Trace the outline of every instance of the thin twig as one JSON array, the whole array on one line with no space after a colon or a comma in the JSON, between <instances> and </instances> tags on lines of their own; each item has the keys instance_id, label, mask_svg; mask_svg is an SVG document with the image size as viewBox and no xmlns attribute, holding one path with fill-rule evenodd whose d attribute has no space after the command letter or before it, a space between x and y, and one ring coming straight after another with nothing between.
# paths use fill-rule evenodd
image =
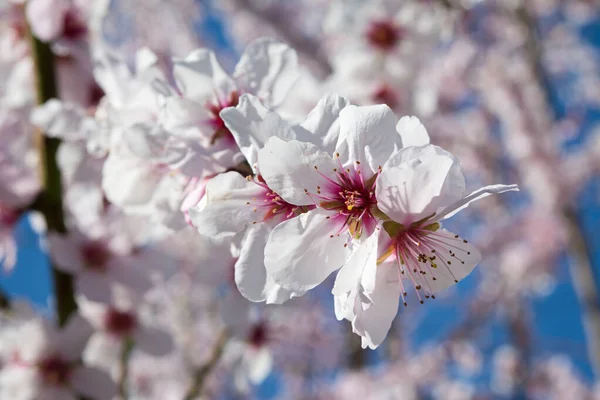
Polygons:
<instances>
[{"instance_id":1,"label":"thin twig","mask_svg":"<svg viewBox=\"0 0 600 400\"><path fill-rule=\"evenodd\" d=\"M197 369L193 377L193 381L184 398L184 400L193 400L202 393L207 378L217 365L223 354L227 342L229 338L229 333L225 330L223 330L216 342L209 360L201 367Z\"/></svg>"},{"instance_id":2,"label":"thin twig","mask_svg":"<svg viewBox=\"0 0 600 400\"><path fill-rule=\"evenodd\" d=\"M121 400L127 400L128 396L128 390L129 368L129 360L135 344L133 340L129 338L126 338L123 344L123 347L121 351L119 376L118 383L118 393Z\"/></svg>"},{"instance_id":3,"label":"thin twig","mask_svg":"<svg viewBox=\"0 0 600 400\"><path fill-rule=\"evenodd\" d=\"M565 208L564 213L570 232L568 246L572 261L570 264L570 273L582 310L582 317L584 329L587 338L588 356L596 377L600 377L600 312L599 295L593 270L590 261L590 252L575 211L570 208Z\"/></svg>"},{"instance_id":4,"label":"thin twig","mask_svg":"<svg viewBox=\"0 0 600 400\"><path fill-rule=\"evenodd\" d=\"M8 310L10 307L10 300L8 296L6 295L2 289L0 289L0 310Z\"/></svg>"},{"instance_id":5,"label":"thin twig","mask_svg":"<svg viewBox=\"0 0 600 400\"><path fill-rule=\"evenodd\" d=\"M34 135L39 156L40 176L42 183L42 190L34 205L45 217L49 232L66 233L63 211L61 175L56 160L56 155L60 141L56 139L47 137L38 129ZM53 98L58 98L58 92L55 75L54 56L49 45L39 40L29 31L37 97L37 104L40 105ZM62 326L70 315L77 307L74 299L72 277L53 266L54 284L57 319Z\"/></svg>"}]
</instances>

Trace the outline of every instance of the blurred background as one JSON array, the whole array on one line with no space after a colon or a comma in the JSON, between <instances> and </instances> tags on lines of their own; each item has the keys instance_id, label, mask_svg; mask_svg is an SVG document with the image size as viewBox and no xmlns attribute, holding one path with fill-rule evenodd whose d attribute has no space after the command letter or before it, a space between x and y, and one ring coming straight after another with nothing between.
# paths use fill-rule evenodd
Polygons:
<instances>
[{"instance_id":1,"label":"blurred background","mask_svg":"<svg viewBox=\"0 0 600 400\"><path fill-rule=\"evenodd\" d=\"M422 120L434 142L453 152L463 163L469 189L492 183L518 183L522 191L484 200L450 221L446 227L477 244L485 258L471 275L433 300L400 309L386 341L376 351L362 350L347 321L336 322L330 292L334 278L303 297L281 307L265 306L260 312L270 334L253 340L269 341L274 365L264 377L241 385L227 361L216 371L205 398L311 399L600 399L600 287L600 4L594 0L439 0L362 2L358 0L110 0L98 30L108 45L132 64L135 50L146 45L162 59L184 55L197 46L213 49L225 70L231 72L247 44L257 37L270 36L286 42L297 51L304 70L301 83L295 87L288 110L310 110L325 92L345 94L354 104L387 104L399 115L416 115ZM17 249L15 266L0 275L0 289L10 301L27 300L37 312L52 318L55 306L52 272L45 250L47 243L36 222L25 212L9 230ZM155 382L173 382L181 370L161 368ZM193 331L191 339L201 342L216 335L205 327ZM162 398L158 393L130 398ZM187 324L195 327L193 312Z\"/></svg>"}]
</instances>

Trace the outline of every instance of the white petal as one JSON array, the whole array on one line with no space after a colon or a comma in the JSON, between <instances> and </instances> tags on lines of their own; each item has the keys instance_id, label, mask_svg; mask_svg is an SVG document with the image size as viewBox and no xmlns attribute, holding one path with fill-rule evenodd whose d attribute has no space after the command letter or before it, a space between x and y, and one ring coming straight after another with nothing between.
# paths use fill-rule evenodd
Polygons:
<instances>
[{"instance_id":1,"label":"white petal","mask_svg":"<svg viewBox=\"0 0 600 400\"><path fill-rule=\"evenodd\" d=\"M261 302L265 300L265 288L267 277L266 270L264 264L264 251L270 230L266 224L256 224L250 228L244 238L239 258L235 265L235 281L241 294L249 300L255 302Z\"/></svg>"},{"instance_id":2,"label":"white petal","mask_svg":"<svg viewBox=\"0 0 600 400\"><path fill-rule=\"evenodd\" d=\"M93 331L92 327L80 314L73 314L69 319L65 327L61 331L57 345L57 349L63 357L69 360L77 360L81 355Z\"/></svg>"},{"instance_id":3,"label":"white petal","mask_svg":"<svg viewBox=\"0 0 600 400\"><path fill-rule=\"evenodd\" d=\"M267 101L270 107L275 107L282 103L290 90L299 78L299 72L297 66L297 56L295 51L287 45L272 38L260 38L249 44L242 55L235 69L234 76L239 80L244 81L247 85L246 89L258 97Z\"/></svg>"},{"instance_id":4,"label":"white petal","mask_svg":"<svg viewBox=\"0 0 600 400\"><path fill-rule=\"evenodd\" d=\"M267 271L279 285L287 289L299 292L309 290L324 281L330 273L340 268L344 263L347 253L344 245L347 239L345 235L331 237L329 236L336 233L336 227L327 218L330 213L320 209L315 209L284 222L275 227L271 233L265 249L265 264Z\"/></svg>"},{"instance_id":5,"label":"white petal","mask_svg":"<svg viewBox=\"0 0 600 400\"><path fill-rule=\"evenodd\" d=\"M387 161L391 154L399 148L401 143L400 137L396 131L396 118L389 106L381 105L359 107L350 105L344 108L340 113L340 135L347 140L349 156L351 162L359 161L365 163L375 172Z\"/></svg>"},{"instance_id":6,"label":"white petal","mask_svg":"<svg viewBox=\"0 0 600 400\"><path fill-rule=\"evenodd\" d=\"M184 60L177 60L174 62L173 73L177 84L185 96L198 102L203 103L213 98L216 89L217 93L220 97L229 95L235 88L235 84L232 79L228 76L218 63L214 54L211 50L205 49L198 49L191 52Z\"/></svg>"},{"instance_id":7,"label":"white petal","mask_svg":"<svg viewBox=\"0 0 600 400\"><path fill-rule=\"evenodd\" d=\"M117 388L115 383L107 373L96 368L82 366L75 369L72 374L70 382L74 390L79 394L91 399L100 400L111 400L117 393Z\"/></svg>"},{"instance_id":8,"label":"white petal","mask_svg":"<svg viewBox=\"0 0 600 400\"><path fill-rule=\"evenodd\" d=\"M80 243L72 236L66 236L54 233L49 233L48 238L50 249L50 254L57 268L63 271L71 273L76 273L84 267L84 261L81 255L80 250L81 243Z\"/></svg>"},{"instance_id":9,"label":"white petal","mask_svg":"<svg viewBox=\"0 0 600 400\"><path fill-rule=\"evenodd\" d=\"M347 261L337 274L332 293L337 296L355 289L360 282L365 268L368 264L372 263L376 265L377 259L377 255L379 231L376 231L362 243L354 247ZM372 290L374 283L368 288Z\"/></svg>"},{"instance_id":10,"label":"white petal","mask_svg":"<svg viewBox=\"0 0 600 400\"><path fill-rule=\"evenodd\" d=\"M499 184L497 185L491 185L483 187L471 193L457 202L443 209L436 216L436 220L440 220L449 218L470 205L470 203L481 199L493 194L498 194L509 191L519 191L518 185L503 185Z\"/></svg>"},{"instance_id":11,"label":"white petal","mask_svg":"<svg viewBox=\"0 0 600 400\"><path fill-rule=\"evenodd\" d=\"M173 348L173 342L170 335L166 331L151 327L146 327L142 326L136 333L134 338L137 349L138 348L142 351L154 356L163 356L169 354Z\"/></svg>"},{"instance_id":12,"label":"white petal","mask_svg":"<svg viewBox=\"0 0 600 400\"><path fill-rule=\"evenodd\" d=\"M276 137L271 137L258 155L260 172L270 188L278 194L289 203L297 205L305 205L314 204L313 200L306 194L305 189L313 193L317 193L317 186L324 187L328 184L326 179L320 173L326 176L335 176L334 169L339 168L330 156L322 151L315 144L301 142L294 140L286 142Z\"/></svg>"},{"instance_id":13,"label":"white petal","mask_svg":"<svg viewBox=\"0 0 600 400\"><path fill-rule=\"evenodd\" d=\"M259 384L271 373L273 361L269 348L262 347L257 349L251 348L247 351L246 358L248 369L249 380L254 384Z\"/></svg>"},{"instance_id":14,"label":"white petal","mask_svg":"<svg viewBox=\"0 0 600 400\"><path fill-rule=\"evenodd\" d=\"M251 95L245 94L240 97L239 104L235 107L229 107L220 112L220 116L234 137L244 156L253 169L258 160L257 153L264 145L267 139L272 136L276 136L288 140L295 139L295 134L290 124L286 122L276 113L269 110L263 106L259 99Z\"/></svg>"},{"instance_id":15,"label":"white petal","mask_svg":"<svg viewBox=\"0 0 600 400\"><path fill-rule=\"evenodd\" d=\"M201 234L211 238L220 238L232 235L243 230L254 221L261 221L258 212L254 212L254 206L246 204L249 202L254 203L252 199L262 194L265 190L254 183L247 180L236 172L227 172L216 176L207 183L205 196L201 204L201 209L193 208L188 211L193 224Z\"/></svg>"},{"instance_id":16,"label":"white petal","mask_svg":"<svg viewBox=\"0 0 600 400\"><path fill-rule=\"evenodd\" d=\"M56 39L62 34L63 28L64 18L68 5L64 0L32 0L27 2L26 7L26 13L27 19L35 35L42 41L50 41Z\"/></svg>"},{"instance_id":17,"label":"white petal","mask_svg":"<svg viewBox=\"0 0 600 400\"><path fill-rule=\"evenodd\" d=\"M110 302L112 292L111 287L112 282L107 277L105 274L95 272L87 270L83 270L76 276L75 285L78 293L82 295L89 300L97 302L106 303Z\"/></svg>"},{"instance_id":18,"label":"white petal","mask_svg":"<svg viewBox=\"0 0 600 400\"><path fill-rule=\"evenodd\" d=\"M43 130L46 135L53 137L57 137L66 140L73 140L84 139L80 130L81 125L85 116L84 111L77 105L69 103L64 103L56 99L52 99L33 110L31 114L31 122Z\"/></svg>"},{"instance_id":19,"label":"white petal","mask_svg":"<svg viewBox=\"0 0 600 400\"><path fill-rule=\"evenodd\" d=\"M302 124L302 127L312 134L313 138L310 140L307 138L298 138L298 139L312 142L318 145L320 149L329 154L333 154L336 150L340 134L340 126L339 117L340 113L345 107L349 105L349 101L345 98L337 95L329 95L322 98L310 113Z\"/></svg>"},{"instance_id":20,"label":"white petal","mask_svg":"<svg viewBox=\"0 0 600 400\"><path fill-rule=\"evenodd\" d=\"M382 172L378 178L376 191L379 208L390 217L400 223L408 224L436 213L440 209L462 198L465 186L465 181L459 161L449 153L436 146L426 145L419 147L406 147L394 154L384 166Z\"/></svg>"},{"instance_id":21,"label":"white petal","mask_svg":"<svg viewBox=\"0 0 600 400\"><path fill-rule=\"evenodd\" d=\"M430 143L430 138L424 126L417 117L411 116L404 116L397 122L396 129L399 133L402 139L402 147L417 146L422 146Z\"/></svg>"},{"instance_id":22,"label":"white petal","mask_svg":"<svg viewBox=\"0 0 600 400\"><path fill-rule=\"evenodd\" d=\"M451 232L441 229L431 235L432 238L439 237L442 241L435 247L437 256L439 260L435 269L431 268L429 273L420 276L425 282L423 286L425 290L434 293L438 292L447 288L469 275L481 260L481 255L478 249ZM446 256L450 249L456 257ZM451 264L446 263L450 260Z\"/></svg>"},{"instance_id":23,"label":"white petal","mask_svg":"<svg viewBox=\"0 0 600 400\"><path fill-rule=\"evenodd\" d=\"M372 349L376 348L382 343L386 336L397 313L400 293L400 286L393 263L385 263L377 266L377 274L375 287L371 296L372 302L369 307L359 312L353 322L353 330L362 337L362 344L363 348L368 347Z\"/></svg>"}]
</instances>

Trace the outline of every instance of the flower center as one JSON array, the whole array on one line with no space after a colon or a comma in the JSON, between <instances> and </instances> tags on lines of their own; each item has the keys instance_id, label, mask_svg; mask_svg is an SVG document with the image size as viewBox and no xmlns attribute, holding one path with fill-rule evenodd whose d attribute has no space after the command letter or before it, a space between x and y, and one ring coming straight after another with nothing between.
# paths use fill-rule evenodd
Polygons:
<instances>
[{"instance_id":1,"label":"flower center","mask_svg":"<svg viewBox=\"0 0 600 400\"><path fill-rule=\"evenodd\" d=\"M121 337L130 335L137 325L137 319L135 315L131 313L127 312L120 311L114 308L109 308L106 313L104 322L106 330L110 333Z\"/></svg>"},{"instance_id":2,"label":"flower center","mask_svg":"<svg viewBox=\"0 0 600 400\"><path fill-rule=\"evenodd\" d=\"M372 94L372 100L377 104L385 104L394 110L400 106L400 100L394 90L389 86L389 85L385 84L378 87Z\"/></svg>"},{"instance_id":3,"label":"flower center","mask_svg":"<svg viewBox=\"0 0 600 400\"><path fill-rule=\"evenodd\" d=\"M9 227L13 225L17 222L19 218L21 213L15 209L4 206L0 203L0 225Z\"/></svg>"},{"instance_id":4,"label":"flower center","mask_svg":"<svg viewBox=\"0 0 600 400\"><path fill-rule=\"evenodd\" d=\"M247 339L248 343L253 346L258 348L265 346L268 342L270 338L269 330L265 323L261 323L254 324L251 329Z\"/></svg>"},{"instance_id":5,"label":"flower center","mask_svg":"<svg viewBox=\"0 0 600 400\"><path fill-rule=\"evenodd\" d=\"M373 21L367 30L366 34L368 42L374 47L380 50L389 51L395 47L398 42L402 39L403 33L402 29L395 25L392 21L387 20Z\"/></svg>"},{"instance_id":6,"label":"flower center","mask_svg":"<svg viewBox=\"0 0 600 400\"><path fill-rule=\"evenodd\" d=\"M94 270L100 272L104 272L110 259L112 255L110 251L107 247L105 243L101 241L91 241L83 245L81 249L81 255L86 265L89 269Z\"/></svg>"},{"instance_id":7,"label":"flower center","mask_svg":"<svg viewBox=\"0 0 600 400\"><path fill-rule=\"evenodd\" d=\"M76 9L70 9L64 14L63 26L63 30L62 37L72 40L80 39L87 34L87 27L85 23L79 14Z\"/></svg>"},{"instance_id":8,"label":"flower center","mask_svg":"<svg viewBox=\"0 0 600 400\"><path fill-rule=\"evenodd\" d=\"M56 355L54 355L44 359L40 362L37 365L38 370L44 382L50 385L64 385L67 383L71 373L71 364Z\"/></svg>"},{"instance_id":9,"label":"flower center","mask_svg":"<svg viewBox=\"0 0 600 400\"><path fill-rule=\"evenodd\" d=\"M457 283L458 279L453 270L453 266L465 264L472 261L471 247L467 241L446 231L440 230L440 223L430 221L433 215L414 223L407 227L392 221L385 222L383 226L390 237L389 245L382 247L387 249L378 259L378 264L390 260L395 261L399 272L399 277L409 279L416 290L417 295L421 304L424 302L419 291L423 290L425 299L434 298L434 287L438 280L449 281ZM405 298L407 294L400 279L403 303L407 305Z\"/></svg>"},{"instance_id":10,"label":"flower center","mask_svg":"<svg viewBox=\"0 0 600 400\"><path fill-rule=\"evenodd\" d=\"M229 98L223 101L218 100L214 103L209 103L207 107L211 115L208 123L215 129L211 138L211 144L214 144L218 140L223 139L232 144L235 144L235 140L229 129L226 126L224 121L220 116L220 112L224 109L230 107L234 107L238 105L240 95L238 91L234 91L229 94Z\"/></svg>"},{"instance_id":11,"label":"flower center","mask_svg":"<svg viewBox=\"0 0 600 400\"><path fill-rule=\"evenodd\" d=\"M342 223L338 234L348 230L354 238L360 238L364 229L370 234L376 226L376 220L372 213L372 209L377 203L375 196L375 184L378 173L365 180L361 168L360 162L356 161L355 165L351 168L344 168L339 159L339 154L335 153L339 167L334 169L334 180L323 173L315 165L315 169L327 182L326 187L316 186L316 193L304 189L305 193L310 196L317 206L329 210L336 211L337 215L327 218Z\"/></svg>"}]
</instances>

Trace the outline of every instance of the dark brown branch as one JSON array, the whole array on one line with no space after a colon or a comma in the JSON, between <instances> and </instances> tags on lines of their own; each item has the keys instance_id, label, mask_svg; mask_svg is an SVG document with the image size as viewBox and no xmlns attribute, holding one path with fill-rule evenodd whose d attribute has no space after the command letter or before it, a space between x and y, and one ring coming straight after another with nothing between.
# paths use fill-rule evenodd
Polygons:
<instances>
[{"instance_id":1,"label":"dark brown branch","mask_svg":"<svg viewBox=\"0 0 600 400\"><path fill-rule=\"evenodd\" d=\"M40 159L40 176L42 184L42 190L34 204L35 208L44 215L49 232L66 233L63 210L62 195L62 188L60 171L56 162L56 154L60 143L58 139L46 137L39 129L35 135L36 145ZM58 98L58 93L55 72L54 57L49 44L41 42L30 33L31 43L31 53L34 65L35 82L37 94L37 103L40 105L53 98ZM77 307L74 299L72 277L53 266L54 285L56 309L58 321L62 325L66 322L69 316Z\"/></svg>"}]
</instances>

